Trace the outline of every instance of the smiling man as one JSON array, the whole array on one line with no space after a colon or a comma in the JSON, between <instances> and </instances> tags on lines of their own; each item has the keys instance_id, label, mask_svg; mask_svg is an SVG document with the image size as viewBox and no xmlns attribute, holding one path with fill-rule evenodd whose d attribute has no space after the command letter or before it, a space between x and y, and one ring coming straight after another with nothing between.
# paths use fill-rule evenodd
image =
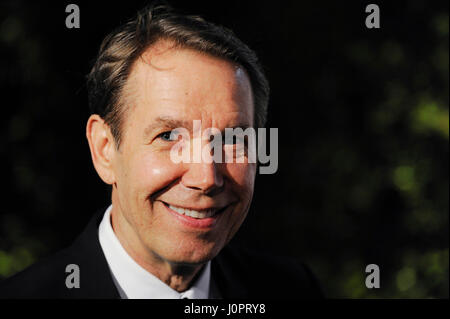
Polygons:
<instances>
[{"instance_id":1,"label":"smiling man","mask_svg":"<svg viewBox=\"0 0 450 319\"><path fill-rule=\"evenodd\" d=\"M173 163L170 158L170 152L176 141L170 139L170 132L179 127L193 129L192 121L201 119L202 125L222 129L240 125L253 126L253 100L250 81L242 67L187 47L177 47L172 39L158 41L147 48L133 64L121 97L126 108L120 130L120 146L103 119L97 114L90 116L87 127L87 135L95 168L105 183L112 185L111 223L115 234L126 251L138 264L177 291L184 291L204 264L216 256L233 236L245 218L252 198L256 164L220 163Z\"/></svg>"},{"instance_id":2,"label":"smiling man","mask_svg":"<svg viewBox=\"0 0 450 319\"><path fill-rule=\"evenodd\" d=\"M88 79L89 100L92 113L87 123L86 133L94 166L101 179L112 187L111 205L95 214L89 225L71 247L33 266L3 283L0 289L0 297L101 298L318 298L321 293L315 278L305 265L248 252L228 245L246 217L252 200L257 164L249 161L244 151L242 161L201 161L173 162L171 152L178 141L172 133L181 127L195 137L186 147L192 148L195 142L209 143L208 137L196 131L212 128L221 133L230 128L264 127L267 110L269 88L255 54L230 31L195 16L181 15L164 6L149 6L139 12L136 18L122 26L106 37ZM223 144L223 152L237 154L238 142ZM201 127L194 125L195 121L201 121Z\"/></svg>"}]
</instances>

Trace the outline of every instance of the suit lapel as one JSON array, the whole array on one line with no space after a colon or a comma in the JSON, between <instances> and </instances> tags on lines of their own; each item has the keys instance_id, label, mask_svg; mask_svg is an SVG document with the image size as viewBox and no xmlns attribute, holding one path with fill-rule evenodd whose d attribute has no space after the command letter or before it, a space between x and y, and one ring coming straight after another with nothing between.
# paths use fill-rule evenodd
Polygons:
<instances>
[{"instance_id":1,"label":"suit lapel","mask_svg":"<svg viewBox=\"0 0 450 319\"><path fill-rule=\"evenodd\" d=\"M242 265L241 256L228 245L211 261L211 277L213 298L215 293L217 295L224 299L245 299L250 297L251 293L249 290L249 286L244 284L249 278L246 278L245 269L245 265Z\"/></svg>"},{"instance_id":2,"label":"suit lapel","mask_svg":"<svg viewBox=\"0 0 450 319\"><path fill-rule=\"evenodd\" d=\"M120 295L115 285L108 265L99 242L98 233L98 227L101 221L106 208L99 211L93 216L85 229L76 240L71 247L67 249L68 254L67 258L68 262L77 264L80 268L80 289L71 289L69 297L82 298L119 299ZM211 261L211 282L210 286L212 298L217 299L221 298L226 299L232 298L239 299L249 298L251 294L247 285L245 284L249 279L246 274L246 266L240 255L231 247L228 245Z\"/></svg>"},{"instance_id":3,"label":"suit lapel","mask_svg":"<svg viewBox=\"0 0 450 319\"><path fill-rule=\"evenodd\" d=\"M101 220L106 209L101 209L91 219L89 223L85 229L75 241L68 249L68 260L73 259L75 264L79 265L80 271L80 289L71 289L71 296L77 298L89 298L112 299L120 298L118 291L114 284L110 270L99 242L98 233L98 227Z\"/></svg>"}]
</instances>

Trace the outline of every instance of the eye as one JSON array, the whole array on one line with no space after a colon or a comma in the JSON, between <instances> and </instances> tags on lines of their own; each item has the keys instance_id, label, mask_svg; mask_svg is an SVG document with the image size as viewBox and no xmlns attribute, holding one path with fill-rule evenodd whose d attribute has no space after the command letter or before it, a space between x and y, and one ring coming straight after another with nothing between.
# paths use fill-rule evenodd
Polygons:
<instances>
[{"instance_id":1,"label":"eye","mask_svg":"<svg viewBox=\"0 0 450 319\"><path fill-rule=\"evenodd\" d=\"M158 135L157 138L159 138L163 140L164 141L170 142L172 141L176 141L175 136L176 138L175 132L173 131L167 131Z\"/></svg>"}]
</instances>

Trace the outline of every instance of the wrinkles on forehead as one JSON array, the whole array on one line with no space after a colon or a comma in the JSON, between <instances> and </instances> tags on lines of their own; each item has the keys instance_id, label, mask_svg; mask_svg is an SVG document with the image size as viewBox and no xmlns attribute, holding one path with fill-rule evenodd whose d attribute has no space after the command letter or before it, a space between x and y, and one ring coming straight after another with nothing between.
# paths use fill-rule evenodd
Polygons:
<instances>
[{"instance_id":1,"label":"wrinkles on forehead","mask_svg":"<svg viewBox=\"0 0 450 319\"><path fill-rule=\"evenodd\" d=\"M123 91L123 100L129 112L137 106L141 108L138 117L134 117L135 121L145 120L147 126L158 125L165 121L171 127L175 126L188 128L192 126L192 120L202 120L204 127L216 127L222 130L224 125L235 126L253 126L254 112L253 99L250 82L246 72L243 68L229 62L189 49L174 49L173 45L161 43L161 45L150 48L134 63L132 70ZM168 117L172 118L171 122L167 121Z\"/></svg>"},{"instance_id":2,"label":"wrinkles on forehead","mask_svg":"<svg viewBox=\"0 0 450 319\"><path fill-rule=\"evenodd\" d=\"M233 62L204 53L197 50L178 45L173 41L169 39L164 39L158 41L145 50L133 66L133 69L136 69L138 65L148 66L146 81L151 84L149 76L155 72L161 72L176 73L182 72L189 68L190 62L184 63L180 63L180 61L198 60L207 61L207 63L202 65L203 69L213 67L222 70L221 77L228 79L228 84L232 89L233 94L232 98L236 100L243 94L248 94L253 103L253 93L248 74L243 67ZM188 75L194 80L191 82L197 82L194 75L202 72L197 72L191 68ZM192 93L189 87L184 87L184 92L180 87L180 92L183 91L186 96ZM208 87L204 87L204 92L209 93ZM214 77L209 83L214 84Z\"/></svg>"}]
</instances>

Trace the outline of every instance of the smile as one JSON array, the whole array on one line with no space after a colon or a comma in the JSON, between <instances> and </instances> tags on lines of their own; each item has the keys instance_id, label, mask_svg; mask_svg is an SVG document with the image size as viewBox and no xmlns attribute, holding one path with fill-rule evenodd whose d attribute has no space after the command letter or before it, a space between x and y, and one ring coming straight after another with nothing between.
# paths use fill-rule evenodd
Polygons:
<instances>
[{"instance_id":1,"label":"smile","mask_svg":"<svg viewBox=\"0 0 450 319\"><path fill-rule=\"evenodd\" d=\"M166 204L168 207L177 213L181 215L185 215L193 218L200 219L208 218L214 216L220 210L214 208L199 210L194 210L186 208L181 207L177 207L169 204Z\"/></svg>"}]
</instances>

